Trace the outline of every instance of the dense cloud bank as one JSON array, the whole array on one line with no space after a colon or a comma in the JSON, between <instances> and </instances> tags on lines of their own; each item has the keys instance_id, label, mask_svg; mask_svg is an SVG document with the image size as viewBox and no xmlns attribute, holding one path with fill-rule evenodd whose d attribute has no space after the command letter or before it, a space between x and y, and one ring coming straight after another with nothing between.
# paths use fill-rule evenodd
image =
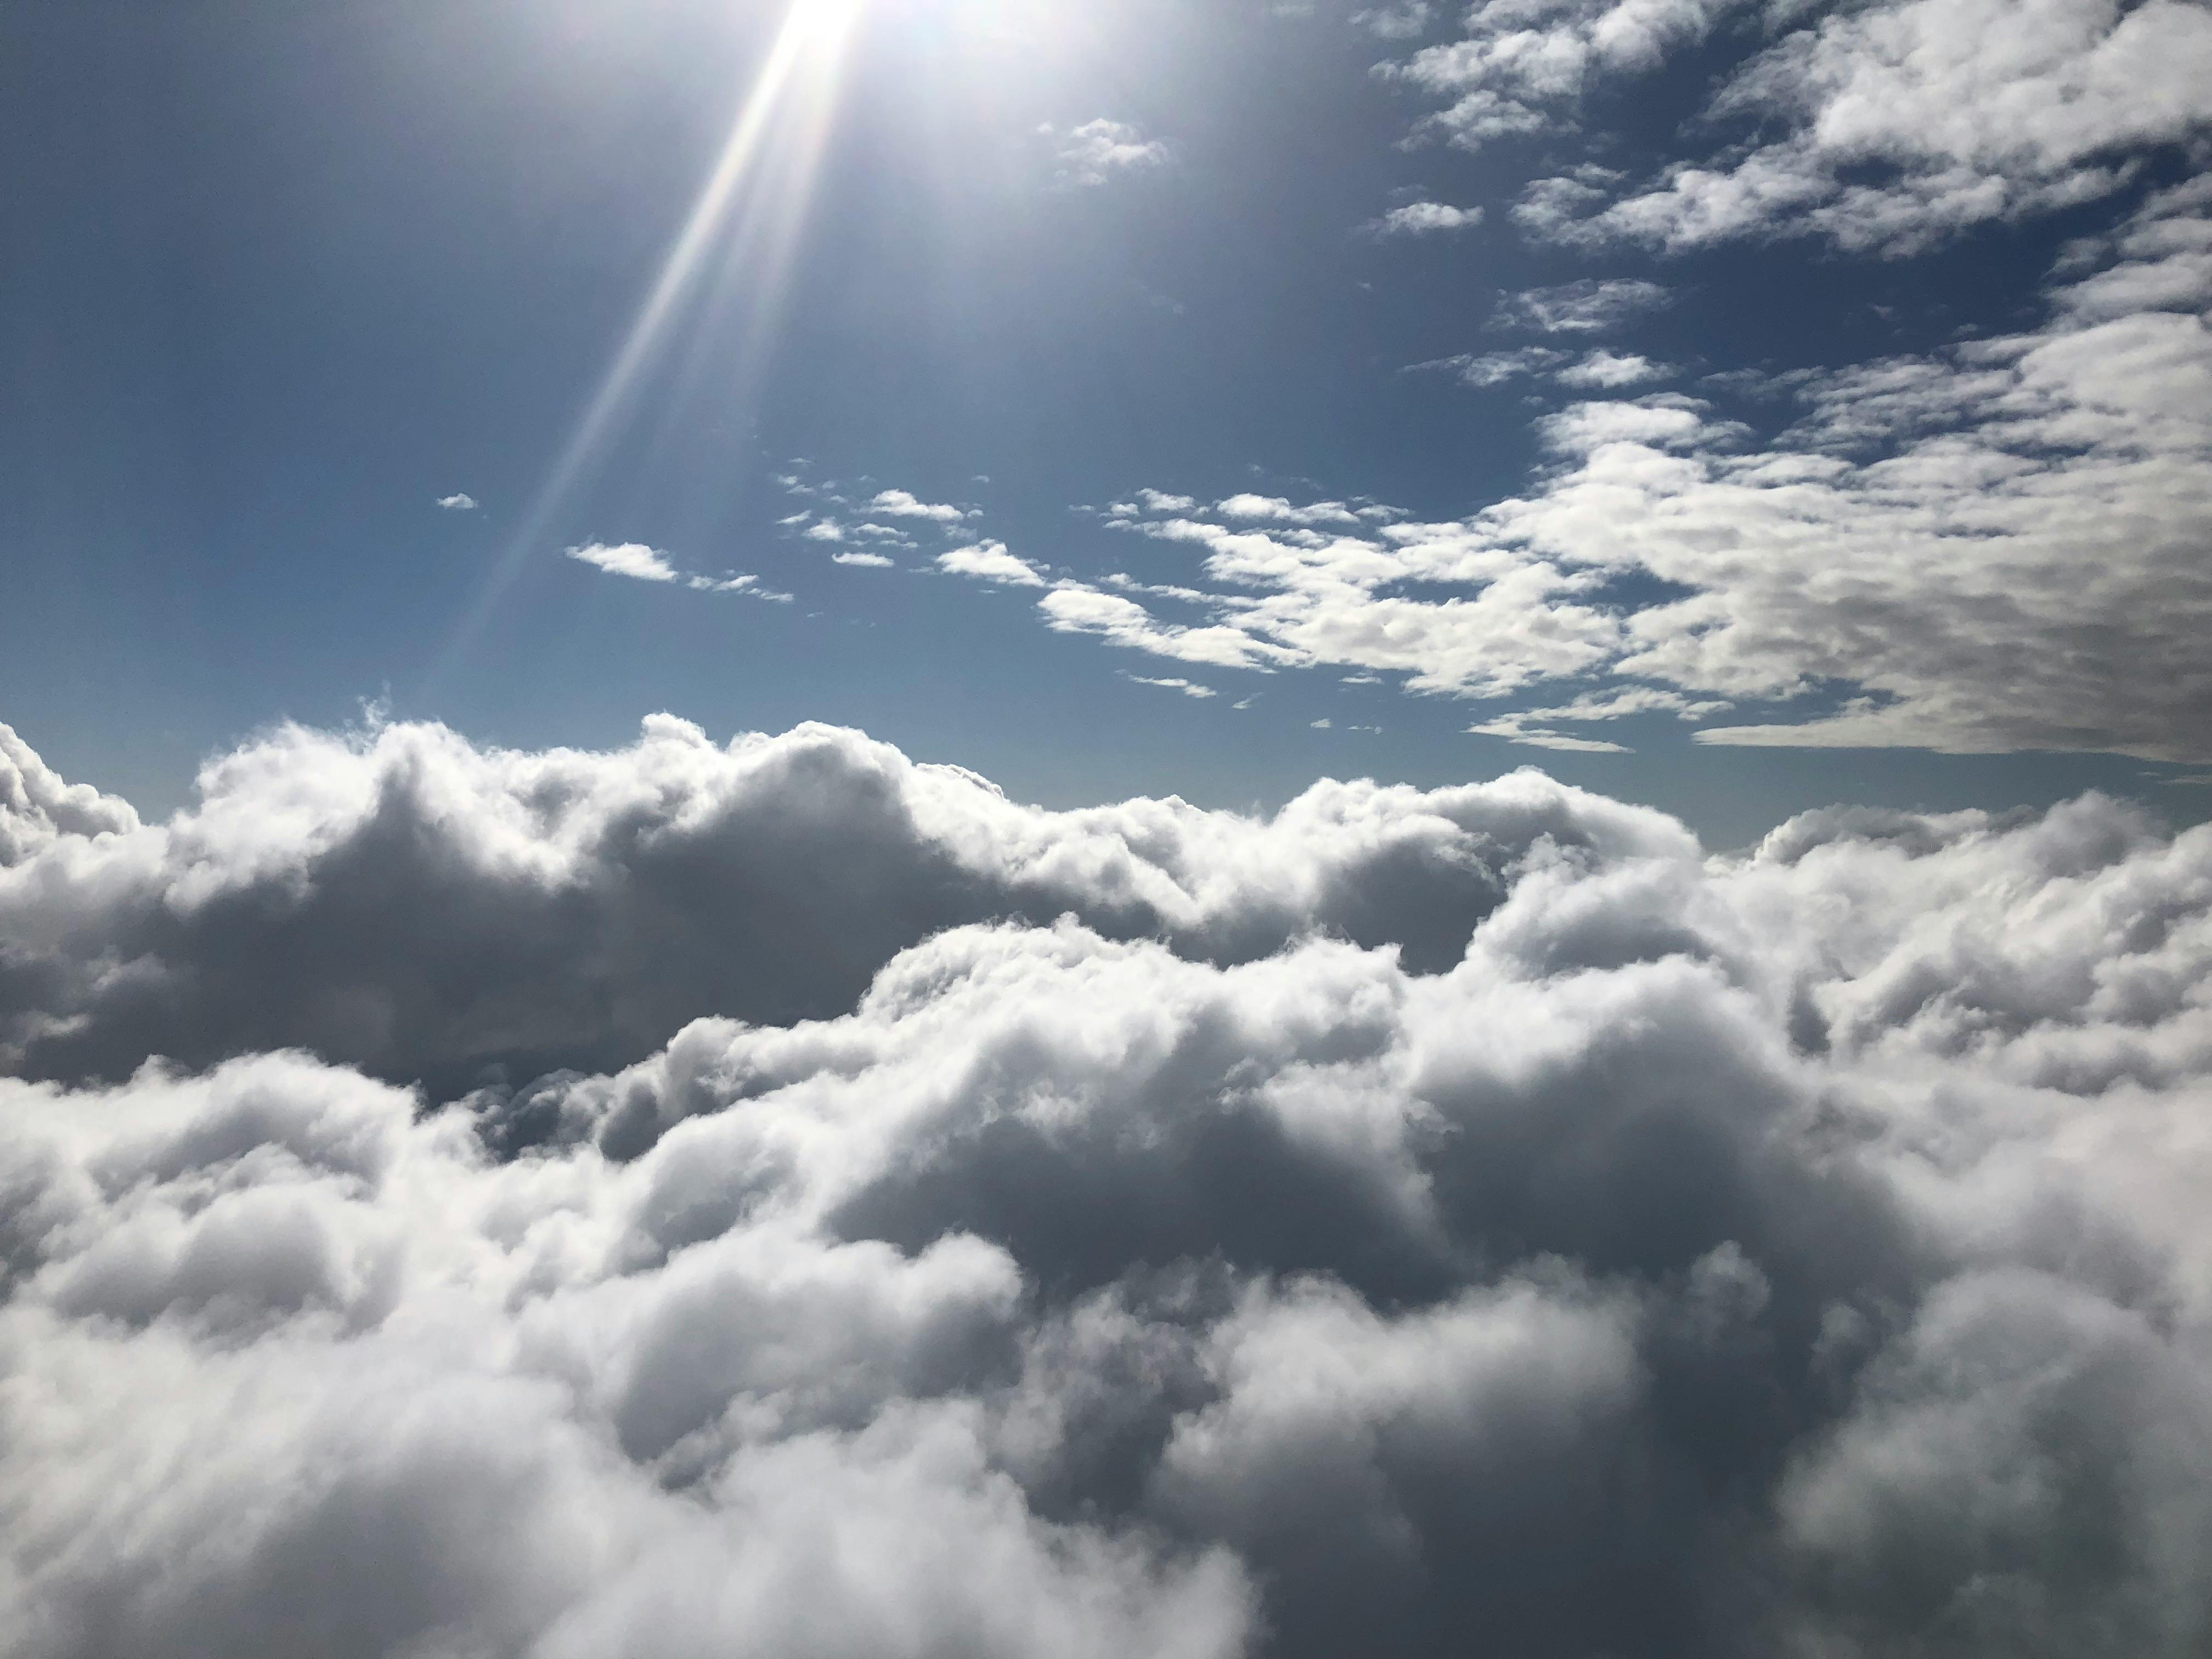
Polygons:
<instances>
[{"instance_id":1,"label":"dense cloud bank","mask_svg":"<svg viewBox=\"0 0 2212 1659\"><path fill-rule=\"evenodd\" d=\"M484 751L435 726L386 725L343 738L290 726L209 764L198 806L167 824L140 828L127 805L64 786L3 726L0 744L18 779L0 803L0 1067L40 1078L121 1079L155 1053L196 1066L267 1048L302 1046L393 1080L459 1092L498 1065L520 1080L558 1066L608 1068L636 1060L703 1014L779 1021L845 1013L896 952L957 923L1073 915L1109 937L1161 937L1180 955L1226 962L1261 957L1319 927L1370 945L1398 943L1416 968L1449 967L1504 889L1504 872L1542 837L1606 858L1691 848L1681 828L1662 817L1529 777L1437 793L1323 781L1267 822L1150 799L1062 814L1019 805L959 768L924 765L850 732L814 726L717 746L687 722L655 716L633 747L614 753Z\"/></svg>"},{"instance_id":2,"label":"dense cloud bank","mask_svg":"<svg viewBox=\"0 0 2212 1659\"><path fill-rule=\"evenodd\" d=\"M2100 797L2011 820L1838 810L1796 818L1747 857L1709 860L1678 825L1527 775L1438 794L1325 785L1265 825L1147 802L1056 816L822 728L717 749L669 721L621 755L486 756L434 730L282 735L216 766L204 807L155 830L7 749L9 1009L20 1030L102 1028L94 1072L125 1064L131 1040L99 988L132 973L168 988L206 1054L325 1036L295 1026L323 987L390 997L413 949L466 1043L395 1016L376 1065L427 1064L538 1008L586 1022L632 975L644 985L613 1042L694 1012L672 988L702 971L736 1008L795 962L829 1001L859 966L858 1003L787 1024L697 1018L630 1066L435 1099L304 1050L138 1069L123 1081L0 1081L0 1645L21 1655L884 1655L2188 1656L2212 1643L2212 830L2174 836Z\"/></svg>"}]
</instances>

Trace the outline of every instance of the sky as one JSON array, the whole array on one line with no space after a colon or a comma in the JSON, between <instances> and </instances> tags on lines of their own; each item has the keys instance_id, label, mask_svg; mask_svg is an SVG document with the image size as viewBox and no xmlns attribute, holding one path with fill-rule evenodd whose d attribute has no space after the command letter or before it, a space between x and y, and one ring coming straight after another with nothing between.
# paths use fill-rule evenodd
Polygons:
<instances>
[{"instance_id":1,"label":"sky","mask_svg":"<svg viewBox=\"0 0 2212 1659\"><path fill-rule=\"evenodd\" d=\"M1137 793L1275 806L1322 774L1444 785L1524 765L1676 812L1731 847L1812 805L2041 805L2092 787L2142 797L2178 823L2204 816L2208 388L2203 7L2083 3L1401 5L956 1L471 4L14 6L6 19L7 216L22 234L0 281L8 362L0 704L63 769L162 810L184 801L200 761L276 720L359 721L365 706L511 745L618 744L659 710L726 734L823 719L987 773L1021 798L1067 806Z\"/></svg>"},{"instance_id":2,"label":"sky","mask_svg":"<svg viewBox=\"0 0 2212 1659\"><path fill-rule=\"evenodd\" d=\"M27 1659L2202 1659L2212 1644L2212 6L2195 0L1478 0L1471 5L875 0L46 5L0 9L0 1651Z\"/></svg>"}]
</instances>

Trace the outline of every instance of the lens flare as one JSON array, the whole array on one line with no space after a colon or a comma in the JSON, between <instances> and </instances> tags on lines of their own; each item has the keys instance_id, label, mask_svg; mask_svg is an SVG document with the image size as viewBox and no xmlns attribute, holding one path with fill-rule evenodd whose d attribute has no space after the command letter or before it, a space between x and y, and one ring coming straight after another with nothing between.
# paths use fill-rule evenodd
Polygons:
<instances>
[{"instance_id":1,"label":"lens flare","mask_svg":"<svg viewBox=\"0 0 2212 1659\"><path fill-rule=\"evenodd\" d=\"M746 310L736 373L742 381L756 371L787 280L797 237L835 107L840 68L864 0L792 0L767 56L741 103L729 136L631 325L542 486L495 564L473 605L460 621L424 679L424 692L437 685L478 634L570 496L592 471L630 412L649 370L665 355L682 318L696 308L702 276L719 263L724 280L715 284L717 296L741 293Z\"/></svg>"}]
</instances>

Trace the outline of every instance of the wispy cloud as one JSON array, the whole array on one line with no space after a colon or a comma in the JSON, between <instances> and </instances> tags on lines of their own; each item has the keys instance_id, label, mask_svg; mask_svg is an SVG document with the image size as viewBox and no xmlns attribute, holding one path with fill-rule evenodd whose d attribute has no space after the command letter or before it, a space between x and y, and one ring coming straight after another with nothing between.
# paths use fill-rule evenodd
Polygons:
<instances>
[{"instance_id":1,"label":"wispy cloud","mask_svg":"<svg viewBox=\"0 0 2212 1659\"><path fill-rule=\"evenodd\" d=\"M1548 333L1595 333L1610 331L1638 316L1667 305L1671 296L1668 289L1653 281L1634 278L1584 279L1558 286L1534 288L1502 296L1491 320L1492 327L1527 329Z\"/></svg>"},{"instance_id":2,"label":"wispy cloud","mask_svg":"<svg viewBox=\"0 0 2212 1659\"><path fill-rule=\"evenodd\" d=\"M1130 674L1124 677L1139 684L1176 690L1189 697L1196 699L1210 699L1218 695L1215 689L1180 678L1172 677L1152 678Z\"/></svg>"},{"instance_id":3,"label":"wispy cloud","mask_svg":"<svg viewBox=\"0 0 2212 1659\"><path fill-rule=\"evenodd\" d=\"M1393 208L1367 227L1376 234L1421 236L1456 232L1474 228L1481 223L1484 211L1480 207L1464 208L1429 200L1419 200Z\"/></svg>"}]
</instances>

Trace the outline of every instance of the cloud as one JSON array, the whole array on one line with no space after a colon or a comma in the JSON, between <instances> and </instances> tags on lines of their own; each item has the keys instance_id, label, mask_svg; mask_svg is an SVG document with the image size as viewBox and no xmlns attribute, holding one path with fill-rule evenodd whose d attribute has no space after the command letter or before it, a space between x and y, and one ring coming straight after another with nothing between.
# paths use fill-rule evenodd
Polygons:
<instances>
[{"instance_id":1,"label":"cloud","mask_svg":"<svg viewBox=\"0 0 2212 1659\"><path fill-rule=\"evenodd\" d=\"M2045 319L2020 332L1850 366L1711 381L1714 392L1789 407L1786 426L1763 434L1705 400L1668 392L1588 398L1538 417L1534 434L1550 459L1526 490L1454 522L1420 523L1389 507L1239 494L1203 508L1164 495L1117 502L1109 525L1198 555L1189 582L1062 581L1039 599L1046 625L1175 661L1235 668L1325 667L1405 676L1408 691L1501 699L1565 682L1575 708L1632 692L1747 709L1742 723L1701 728L1697 742L1736 745L1915 747L1946 752L2103 751L2186 764L2212 760L2212 677L2201 647L2212 608L2198 554L2212 534L2211 191L2194 183L2154 193L2108 236L2076 241L2045 295ZM1532 374L1624 392L1674 371L1639 355L1536 347L1425 363L1481 386ZM1590 283L1515 295L1506 314L1569 332L1664 295L1652 284ZM1507 713L1477 726L1489 734L1581 748L1604 742ZM1197 609L1197 621L1168 621L1147 606L1155 599Z\"/></svg>"},{"instance_id":2,"label":"cloud","mask_svg":"<svg viewBox=\"0 0 2212 1659\"><path fill-rule=\"evenodd\" d=\"M1358 514L1340 502L1328 501L1295 505L1285 498L1244 493L1234 495L1215 504L1214 512L1231 519L1264 521L1304 526L1328 524L1357 526L1361 522Z\"/></svg>"},{"instance_id":3,"label":"cloud","mask_svg":"<svg viewBox=\"0 0 2212 1659\"><path fill-rule=\"evenodd\" d=\"M0 723L0 870L21 864L62 837L96 843L99 836L125 835L140 828L137 814L126 800L103 794L88 785L68 783L10 728Z\"/></svg>"},{"instance_id":4,"label":"cloud","mask_svg":"<svg viewBox=\"0 0 2212 1659\"><path fill-rule=\"evenodd\" d=\"M963 509L947 504L925 502L906 490L894 489L878 492L868 503L868 510L889 515L923 519L943 524L957 524L967 516Z\"/></svg>"},{"instance_id":5,"label":"cloud","mask_svg":"<svg viewBox=\"0 0 2212 1659\"><path fill-rule=\"evenodd\" d=\"M1102 117L1064 131L1048 125L1038 130L1057 142L1056 156L1060 165L1055 179L1064 186L1097 187L1121 175L1157 170L1172 161L1172 152L1164 142L1146 138L1139 127Z\"/></svg>"},{"instance_id":6,"label":"cloud","mask_svg":"<svg viewBox=\"0 0 2212 1659\"><path fill-rule=\"evenodd\" d=\"M1481 222L1484 213L1480 208L1463 208L1427 200L1419 200L1393 208L1369 227L1376 234L1382 235L1424 235L1449 233L1474 228Z\"/></svg>"},{"instance_id":7,"label":"cloud","mask_svg":"<svg viewBox=\"0 0 2212 1659\"><path fill-rule=\"evenodd\" d=\"M1559 384L1579 389L1609 390L1628 387L1670 378L1675 372L1668 366L1638 354L1619 354L1599 349L1577 362L1559 371L1554 377Z\"/></svg>"},{"instance_id":8,"label":"cloud","mask_svg":"<svg viewBox=\"0 0 2212 1659\"><path fill-rule=\"evenodd\" d=\"M946 571L1003 585L1020 586L1044 586L1045 580L1030 562L1011 553L1001 541L988 541L957 548L938 556L937 565Z\"/></svg>"},{"instance_id":9,"label":"cloud","mask_svg":"<svg viewBox=\"0 0 2212 1659\"><path fill-rule=\"evenodd\" d=\"M1504 384L1516 378L1540 373L1568 361L1568 354L1541 347L1528 347L1509 352L1459 355L1410 365L1409 371L1444 370L1453 372L1463 384L1480 389Z\"/></svg>"},{"instance_id":10,"label":"cloud","mask_svg":"<svg viewBox=\"0 0 2212 1659\"><path fill-rule=\"evenodd\" d=\"M1402 4L1355 12L1350 21L1356 27L1363 27L1379 39L1399 40L1418 39L1428 29L1436 9L1430 0L1405 0Z\"/></svg>"},{"instance_id":11,"label":"cloud","mask_svg":"<svg viewBox=\"0 0 2212 1659\"><path fill-rule=\"evenodd\" d=\"M810 525L801 533L806 539L825 542L844 542L847 538L847 532L842 525L834 520L822 519Z\"/></svg>"},{"instance_id":12,"label":"cloud","mask_svg":"<svg viewBox=\"0 0 2212 1659\"><path fill-rule=\"evenodd\" d=\"M1322 730L1329 730L1333 726L1333 722L1328 717L1323 717L1310 722L1310 729Z\"/></svg>"},{"instance_id":13,"label":"cloud","mask_svg":"<svg viewBox=\"0 0 2212 1659\"><path fill-rule=\"evenodd\" d=\"M1544 833L1565 844L1648 833L1637 815L1581 822L1571 794L1525 814L1511 797L1327 788L1266 823L1174 805L1068 816L1017 806L968 774L914 765L895 750L828 726L714 744L687 722L656 715L631 747L604 754L481 750L436 726L383 725L339 736L289 726L208 764L195 806L164 824L141 826L126 804L64 782L0 727L0 1069L42 1079L122 1078L157 1054L197 1066L255 1050L302 1047L394 1081L458 1091L501 1070L515 1081L559 1067L626 1065L708 1013L784 1022L846 1012L884 960L939 928L996 917L1076 915L1105 933L1167 939L1200 956L1263 954L1312 925L1381 942L1356 913L1354 872L1377 860L1432 886L1424 903L1433 930L1407 946L1422 963L1453 958L1495 887L1487 853Z\"/></svg>"},{"instance_id":14,"label":"cloud","mask_svg":"<svg viewBox=\"0 0 2212 1659\"><path fill-rule=\"evenodd\" d=\"M263 978L189 1024L236 1055L206 1069L130 1065L98 1086L0 1079L1 1368L0 1627L26 1659L283 1651L692 1655L742 1632L760 1654L1446 1655L1481 1629L1503 1653L1902 1653L2191 1655L2212 1635L2211 1240L2202 1107L2212 1073L2212 828L2174 835L2099 796L2014 818L1835 809L1792 819L1747 855L1711 858L1679 824L1525 772L1452 791L1325 783L1268 822L1157 800L1042 814L972 777L820 728L718 748L666 720L618 755L480 751L420 726L349 740L282 732L216 765L206 805L163 827L96 811L0 873L9 941L83 940L141 884L169 974ZM300 1047L339 986L510 1022L545 1008L550 972L592 986L556 1017L657 1000L664 967L785 980L831 945L852 953L854 995L813 1019L698 1018L620 1066L427 1097ZM86 1013L9 957L9 1007L66 1024ZM431 891L389 863L443 840L474 849ZM591 920L606 904L639 906L639 953L611 963ZM237 927L320 905L289 937L206 931L225 893ZM1000 872L967 914L936 908L951 868ZM1198 950L1189 920L1236 933L1262 913L1296 922ZM898 861L862 848L927 837L949 862ZM1013 872L1042 887L1025 921L1004 902ZM1073 893L1109 931L1044 908ZM547 896L518 940L518 887Z\"/></svg>"},{"instance_id":15,"label":"cloud","mask_svg":"<svg viewBox=\"0 0 2212 1659\"><path fill-rule=\"evenodd\" d=\"M1639 315L1667 305L1671 296L1663 286L1644 279L1615 278L1601 280L1584 279L1554 287L1532 289L1502 296L1490 324L1492 327L1528 329L1547 333L1595 333L1613 331Z\"/></svg>"},{"instance_id":16,"label":"cloud","mask_svg":"<svg viewBox=\"0 0 2212 1659\"><path fill-rule=\"evenodd\" d=\"M1668 711L1685 721L1696 720L1732 707L1726 700L1692 700L1676 693L1639 685L1607 694L1586 694L1562 706L1522 709L1468 726L1469 733L1502 737L1518 744L1568 752L1615 753L1632 752L1627 746L1613 741L1571 735L1556 730L1557 724L1603 721L1643 714Z\"/></svg>"},{"instance_id":17,"label":"cloud","mask_svg":"<svg viewBox=\"0 0 2212 1659\"><path fill-rule=\"evenodd\" d=\"M1659 64L1668 51L1700 41L1729 13L1748 9L1748 0L1485 0L1465 13L1462 38L1424 47L1405 61L1379 65L1379 72L1450 101L1423 120L1418 131L1474 150L1500 138L1573 128L1587 88L1604 76L1647 70ZM1416 27L1394 38L1416 38Z\"/></svg>"},{"instance_id":18,"label":"cloud","mask_svg":"<svg viewBox=\"0 0 2212 1659\"><path fill-rule=\"evenodd\" d=\"M465 493L456 493L436 499L436 505L444 510L463 512L477 510L479 505L477 500Z\"/></svg>"},{"instance_id":19,"label":"cloud","mask_svg":"<svg viewBox=\"0 0 2212 1659\"><path fill-rule=\"evenodd\" d=\"M2112 194L2136 178L2145 160L2202 143L2212 119L2212 21L2202 6L2166 0L2134 5L2104 0L1902 0L1844 7L1770 7L1759 33L1728 27L1758 10L1746 0L1566 0L1566 3L1476 5L1465 15L1463 38L1426 46L1381 71L1445 101L1416 131L1471 149L1510 136L1574 131L1591 96L1719 36L1771 42L1735 62L1701 118L1685 130L1719 139L1712 153L1674 158L1633 185L1618 170L1587 166L1531 184L1515 217L1540 239L1589 246L1631 240L1675 250L1734 238L1814 234L1848 248L1908 254L1979 223L2039 216Z\"/></svg>"},{"instance_id":20,"label":"cloud","mask_svg":"<svg viewBox=\"0 0 2212 1659\"><path fill-rule=\"evenodd\" d=\"M841 552L832 555L832 562L845 565L868 568L895 568L896 561L889 556L879 553L860 550Z\"/></svg>"},{"instance_id":21,"label":"cloud","mask_svg":"<svg viewBox=\"0 0 2212 1659\"><path fill-rule=\"evenodd\" d=\"M640 543L609 544L596 542L565 550L567 556L593 566L610 574L646 581L674 582L680 577L665 554Z\"/></svg>"},{"instance_id":22,"label":"cloud","mask_svg":"<svg viewBox=\"0 0 2212 1659\"><path fill-rule=\"evenodd\" d=\"M1128 674L1127 678L1135 684L1177 690L1187 696L1196 699L1210 699L1219 694L1213 689L1181 678L1152 678Z\"/></svg>"}]
</instances>

